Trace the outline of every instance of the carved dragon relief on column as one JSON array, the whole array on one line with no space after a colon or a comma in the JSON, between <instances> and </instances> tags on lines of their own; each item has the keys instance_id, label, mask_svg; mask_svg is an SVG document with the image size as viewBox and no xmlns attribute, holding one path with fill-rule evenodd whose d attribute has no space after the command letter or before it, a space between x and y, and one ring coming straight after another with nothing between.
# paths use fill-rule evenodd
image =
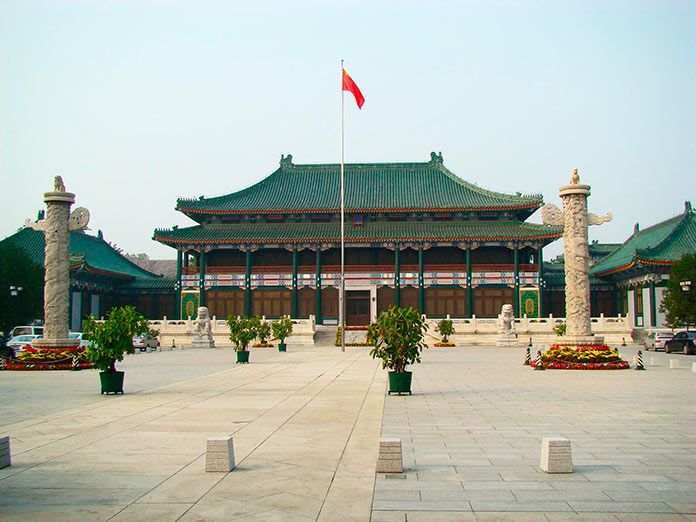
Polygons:
<instances>
[{"instance_id":1,"label":"carved dragon relief on column","mask_svg":"<svg viewBox=\"0 0 696 522\"><path fill-rule=\"evenodd\" d=\"M542 220L545 225L564 226L564 250L566 293L567 334L571 336L586 336L591 334L590 310L589 258L587 226L592 225L599 225L612 219L610 211L605 217L587 213L587 198L590 192L588 185L579 185L579 176L575 168L569 184L560 189L564 210L562 211L554 205L547 204L542 207Z\"/></svg>"},{"instance_id":2,"label":"carved dragon relief on column","mask_svg":"<svg viewBox=\"0 0 696 522\"><path fill-rule=\"evenodd\" d=\"M47 210L46 217L36 222L29 219L25 220L25 226L34 230L41 231L45 237L45 261L44 310L45 324L43 337L47 339L61 339L68 337L69 283L70 231L84 229L89 222L90 215L88 210L82 206L70 212L70 206L74 201L74 194L66 192L61 176L56 176L54 182L54 190L44 194Z\"/></svg>"}]
</instances>

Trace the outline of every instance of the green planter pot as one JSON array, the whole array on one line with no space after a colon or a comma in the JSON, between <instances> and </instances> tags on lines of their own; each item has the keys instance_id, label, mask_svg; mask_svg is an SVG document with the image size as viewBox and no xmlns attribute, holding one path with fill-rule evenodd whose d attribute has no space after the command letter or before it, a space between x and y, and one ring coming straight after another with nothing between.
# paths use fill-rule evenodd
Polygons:
<instances>
[{"instance_id":1,"label":"green planter pot","mask_svg":"<svg viewBox=\"0 0 696 522\"><path fill-rule=\"evenodd\" d=\"M389 372L389 394L396 393L400 395L403 393L407 393L411 395L412 372L405 372L401 373L393 372Z\"/></svg>"},{"instance_id":2,"label":"green planter pot","mask_svg":"<svg viewBox=\"0 0 696 522\"><path fill-rule=\"evenodd\" d=\"M280 343L279 342L278 347L279 352L286 352L287 345L284 343Z\"/></svg>"},{"instance_id":3,"label":"green planter pot","mask_svg":"<svg viewBox=\"0 0 696 522\"><path fill-rule=\"evenodd\" d=\"M244 350L240 350L236 352L237 354L237 363L248 363L249 361L249 351Z\"/></svg>"},{"instance_id":4,"label":"green planter pot","mask_svg":"<svg viewBox=\"0 0 696 522\"><path fill-rule=\"evenodd\" d=\"M108 394L112 393L117 394L123 394L123 385L125 372L121 371L117 371L115 372L100 372L101 390L101 394Z\"/></svg>"}]
</instances>

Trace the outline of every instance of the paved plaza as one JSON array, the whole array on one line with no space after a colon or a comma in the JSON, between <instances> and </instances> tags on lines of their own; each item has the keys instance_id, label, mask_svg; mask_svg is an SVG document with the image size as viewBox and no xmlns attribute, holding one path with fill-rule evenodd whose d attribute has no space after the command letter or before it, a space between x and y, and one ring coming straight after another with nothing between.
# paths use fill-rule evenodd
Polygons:
<instances>
[{"instance_id":1,"label":"paved plaza","mask_svg":"<svg viewBox=\"0 0 696 522\"><path fill-rule=\"evenodd\" d=\"M452 520L645 521L696 520L696 375L690 368L696 357L672 354L646 354L647 371L584 372L578 371L535 371L522 365L524 348L466 347L428 349L414 368L413 396L386 396L386 372L368 356L368 348L290 347L286 354L270 349L252 349L250 365L235 365L231 349L167 351L129 356L119 367L126 371L125 396L99 396L98 372L0 372L0 433L11 435L13 466L0 470L0 520L102 521L165 520L295 520L405 522ZM572 440L573 474L546 474L538 469L542 437L561 436ZM207 438L233 435L237 468L229 473L206 473L204 469ZM379 437L399 437L403 443L404 473L375 474ZM631 361L636 349L621 348L623 357ZM669 369L669 359L680 360L681 369Z\"/></svg>"}]
</instances>

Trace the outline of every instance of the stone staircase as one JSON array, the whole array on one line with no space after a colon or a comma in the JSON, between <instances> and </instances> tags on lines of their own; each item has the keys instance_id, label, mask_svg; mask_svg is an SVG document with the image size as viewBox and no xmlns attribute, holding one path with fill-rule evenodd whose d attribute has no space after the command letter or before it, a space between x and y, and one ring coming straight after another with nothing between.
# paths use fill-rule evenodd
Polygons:
<instances>
[{"instance_id":1,"label":"stone staircase","mask_svg":"<svg viewBox=\"0 0 696 522\"><path fill-rule=\"evenodd\" d=\"M314 342L315 346L335 346L335 342L338 326L330 326L316 325L316 332L314 338Z\"/></svg>"}]
</instances>

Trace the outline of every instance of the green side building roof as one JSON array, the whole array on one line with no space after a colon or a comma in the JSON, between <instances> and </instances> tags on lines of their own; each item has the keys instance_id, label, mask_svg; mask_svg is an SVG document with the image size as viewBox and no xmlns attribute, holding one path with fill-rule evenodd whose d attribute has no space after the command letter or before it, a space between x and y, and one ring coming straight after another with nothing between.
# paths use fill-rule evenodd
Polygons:
<instances>
[{"instance_id":1,"label":"green side building roof","mask_svg":"<svg viewBox=\"0 0 696 522\"><path fill-rule=\"evenodd\" d=\"M161 278L161 276L152 273L140 267L123 256L110 245L100 236L95 237L81 231L71 231L70 237L71 269L83 269L91 272L113 277L126 279L143 278ZM44 265L45 251L45 238L42 232L25 227L2 241L8 241L25 251L33 261L42 266Z\"/></svg>"},{"instance_id":2,"label":"green side building roof","mask_svg":"<svg viewBox=\"0 0 696 522\"><path fill-rule=\"evenodd\" d=\"M459 178L444 166L441 154L431 153L431 161L416 163L362 163L345 165L345 209L351 212L459 211L509 211L523 221L544 203L541 195L512 195L486 190ZM337 212L340 208L340 164L292 164L292 155L282 157L278 170L263 180L243 190L220 197L192 199L178 199L176 208L200 223L208 215L294 213L320 213Z\"/></svg>"},{"instance_id":3,"label":"green side building roof","mask_svg":"<svg viewBox=\"0 0 696 522\"><path fill-rule=\"evenodd\" d=\"M624 243L592 268L591 274L603 277L640 266L659 265L668 266L677 262L683 254L696 252L696 216L689 202L685 202L685 211L681 214L642 230L636 225L634 232Z\"/></svg>"}]
</instances>

